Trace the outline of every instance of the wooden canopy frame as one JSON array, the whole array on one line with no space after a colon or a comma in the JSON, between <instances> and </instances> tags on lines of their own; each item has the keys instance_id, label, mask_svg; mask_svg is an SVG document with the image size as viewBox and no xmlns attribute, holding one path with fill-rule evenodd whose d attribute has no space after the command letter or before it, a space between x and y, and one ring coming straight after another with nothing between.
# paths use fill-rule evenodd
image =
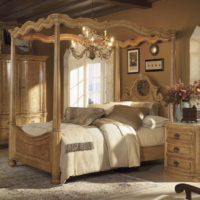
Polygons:
<instances>
[{"instance_id":1,"label":"wooden canopy frame","mask_svg":"<svg viewBox=\"0 0 200 200\"><path fill-rule=\"evenodd\" d=\"M171 85L175 82L176 73L175 64L175 34L174 32L152 29L148 29L140 27L129 21L117 20L102 22L98 22L94 20L86 18L71 19L69 16L62 14L51 14L46 18L42 18L35 22L29 21L27 22L19 28L17 27L9 31L11 35L11 68L10 91L10 103L9 126L9 166L15 166L15 159L48 172L52 174L52 183L56 184L60 182L60 169L59 165L61 136L61 107L60 74L60 40L69 40L73 39L79 41L81 37L71 34L60 34L60 25L62 24L67 27L72 28L82 28L82 26L87 26L93 29L97 30L112 29L110 28L121 27L126 28L141 36L134 40L129 40L124 42L116 41L115 46L115 100L120 100L120 48L124 48L130 46L135 46L143 42L154 43L158 41L172 41L171 66ZM53 97L53 123L52 132L38 137L31 137L20 132L20 129L16 126L15 111L15 103L16 99L15 92L15 38L18 38L26 40L32 40L37 39L47 43L54 43L54 74ZM52 28L54 25L54 36L46 36L36 33L29 34L31 30L38 32L45 28ZM27 149L17 151L18 147L16 146L17 141L21 141L21 146L26 145ZM45 155L41 154L39 148L43 147L45 144L47 149ZM34 155L38 152L38 156ZM36 143L40 140L39 144Z\"/></svg>"}]
</instances>

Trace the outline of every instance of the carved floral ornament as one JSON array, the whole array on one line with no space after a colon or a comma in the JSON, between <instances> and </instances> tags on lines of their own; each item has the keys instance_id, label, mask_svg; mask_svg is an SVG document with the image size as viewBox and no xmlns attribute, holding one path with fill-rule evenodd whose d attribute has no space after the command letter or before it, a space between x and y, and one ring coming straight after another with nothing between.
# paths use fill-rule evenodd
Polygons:
<instances>
[{"instance_id":1,"label":"carved floral ornament","mask_svg":"<svg viewBox=\"0 0 200 200\"><path fill-rule=\"evenodd\" d=\"M54 42L54 36L48 36L37 33L30 33L31 30L38 32L45 28L46 29L52 28L56 24L62 24L69 28L77 28L81 29L84 25L85 26L89 27L98 31L103 30L108 30L116 27L120 27L124 28L129 29L140 36L132 40L123 41L115 41L114 45L118 44L120 47L124 48L128 46L136 46L143 42L155 43L159 41L168 41L175 36L175 33L171 31L165 31L160 29L158 30L154 28L149 29L139 26L135 24L130 21L122 20L113 20L109 21L99 22L95 20L87 18L83 18L71 19L68 15L64 14L52 14L45 18L40 18L37 22L32 21L28 21L19 28L19 27L14 28L9 30L11 36L15 38L19 38L25 40L35 40L35 39L43 41L43 42L52 43ZM76 35L72 34L66 34L60 34L60 40L72 40L79 41L82 39Z\"/></svg>"},{"instance_id":2,"label":"carved floral ornament","mask_svg":"<svg viewBox=\"0 0 200 200\"><path fill-rule=\"evenodd\" d=\"M161 102L159 103L163 104L163 95L159 92L159 88L153 84L151 80L146 75L142 74L139 74L131 87L127 87L124 92L122 98L123 100L144 101Z\"/></svg>"}]
</instances>

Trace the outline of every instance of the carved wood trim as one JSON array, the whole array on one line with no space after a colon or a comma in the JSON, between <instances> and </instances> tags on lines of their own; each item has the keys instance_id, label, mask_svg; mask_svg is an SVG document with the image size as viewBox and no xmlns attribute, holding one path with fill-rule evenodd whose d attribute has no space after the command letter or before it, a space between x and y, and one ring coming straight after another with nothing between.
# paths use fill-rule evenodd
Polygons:
<instances>
[{"instance_id":1,"label":"carved wood trim","mask_svg":"<svg viewBox=\"0 0 200 200\"><path fill-rule=\"evenodd\" d=\"M161 93L159 93L159 87L153 84L151 80L147 76L143 74L139 74L135 80L132 86L129 87L125 89L125 91L122 96L122 100L142 101L159 102L161 102L163 99L163 97ZM140 95L137 88L138 82L141 80L146 80L148 82L149 86L149 91L147 95L143 96Z\"/></svg>"},{"instance_id":2,"label":"carved wood trim","mask_svg":"<svg viewBox=\"0 0 200 200\"><path fill-rule=\"evenodd\" d=\"M20 36L19 39L30 41L35 40L39 40L45 43L54 43L55 41L55 37L54 35L50 36L45 35L40 33L32 33L22 36ZM71 34L63 33L65 34L60 34L60 39L61 41L66 40L71 40L69 41L73 40L76 41L80 43L86 42L85 39L84 39L80 36L79 35ZM94 40L94 43L101 45L103 45L102 41L100 40ZM87 44L91 44L91 41L89 40L87 40Z\"/></svg>"},{"instance_id":3,"label":"carved wood trim","mask_svg":"<svg viewBox=\"0 0 200 200\"><path fill-rule=\"evenodd\" d=\"M39 60L42 61L46 61L48 57L49 56L44 56L30 55L17 55L16 53L15 58L17 60L23 60L21 61L27 60L31 60L35 61ZM4 59L2 60L8 59L6 60L11 60L11 58L10 54L0 54L0 60Z\"/></svg>"},{"instance_id":4,"label":"carved wood trim","mask_svg":"<svg viewBox=\"0 0 200 200\"><path fill-rule=\"evenodd\" d=\"M33 30L37 32L41 31L44 28L50 28L57 22L66 26L66 27L73 28L80 28L83 26L88 26L95 30L112 29L110 28L120 27L129 29L136 33L136 34L146 36L152 36L156 35L160 38L170 38L175 35L175 32L171 31L165 31L161 29L149 28L145 28L137 25L130 21L124 20L114 20L102 22L98 22L92 19L86 18L81 18L73 19L68 16L69 15L63 14L52 14L45 18L41 18L37 21L35 22L31 21L27 21L25 24L23 24L21 28L17 27L9 30L11 35L11 36L16 37L15 38L26 34Z\"/></svg>"},{"instance_id":5,"label":"carved wood trim","mask_svg":"<svg viewBox=\"0 0 200 200\"><path fill-rule=\"evenodd\" d=\"M148 42L148 43L152 44L156 43L160 41L165 42L170 40L170 38L161 38L157 36L152 37L148 36L139 36L134 39L123 41L119 41L119 45L121 48L125 48L129 46L133 47L136 46L137 46L144 42Z\"/></svg>"},{"instance_id":6,"label":"carved wood trim","mask_svg":"<svg viewBox=\"0 0 200 200\"><path fill-rule=\"evenodd\" d=\"M39 40L45 43L54 43L55 39L55 36L54 35L50 36L44 35L45 34L35 33L32 33L19 37L19 39L30 41L35 40ZM77 40L75 41L81 42L82 40L82 38L77 35L71 34L60 34L60 40Z\"/></svg>"},{"instance_id":7,"label":"carved wood trim","mask_svg":"<svg viewBox=\"0 0 200 200\"><path fill-rule=\"evenodd\" d=\"M49 132L44 134L40 136L31 136L23 132L19 127L15 126L14 128L13 126L13 135L17 144L19 144L15 146L14 159L15 160L16 160L24 163L38 168L47 172L51 173L52 163L51 150L52 152L51 142L51 138L52 132ZM12 138L13 142L15 141Z\"/></svg>"}]
</instances>

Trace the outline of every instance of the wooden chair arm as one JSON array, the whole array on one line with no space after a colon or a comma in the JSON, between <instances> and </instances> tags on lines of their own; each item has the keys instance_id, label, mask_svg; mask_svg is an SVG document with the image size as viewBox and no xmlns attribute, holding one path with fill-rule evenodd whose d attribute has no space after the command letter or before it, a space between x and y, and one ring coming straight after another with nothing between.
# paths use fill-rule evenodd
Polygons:
<instances>
[{"instance_id":1,"label":"wooden chair arm","mask_svg":"<svg viewBox=\"0 0 200 200\"><path fill-rule=\"evenodd\" d=\"M175 187L175 189L176 193L180 193L184 191L185 191L186 195L186 199L189 200L193 199L192 198L192 193L191 195L192 191L194 193L200 194L200 188L187 184L180 183L182 184L177 184Z\"/></svg>"}]
</instances>

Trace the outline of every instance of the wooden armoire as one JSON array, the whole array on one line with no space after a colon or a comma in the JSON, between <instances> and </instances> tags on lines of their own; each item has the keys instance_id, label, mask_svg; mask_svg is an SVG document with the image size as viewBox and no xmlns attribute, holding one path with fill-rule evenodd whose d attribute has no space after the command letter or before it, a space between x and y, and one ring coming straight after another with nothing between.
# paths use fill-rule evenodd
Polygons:
<instances>
[{"instance_id":1,"label":"wooden armoire","mask_svg":"<svg viewBox=\"0 0 200 200\"><path fill-rule=\"evenodd\" d=\"M20 55L16 55L16 121L17 125L19 125L36 122L45 122L47 117L46 106L46 64L47 56ZM9 122L9 94L10 72L10 55L4 54L0 54L0 144L8 144Z\"/></svg>"}]
</instances>

